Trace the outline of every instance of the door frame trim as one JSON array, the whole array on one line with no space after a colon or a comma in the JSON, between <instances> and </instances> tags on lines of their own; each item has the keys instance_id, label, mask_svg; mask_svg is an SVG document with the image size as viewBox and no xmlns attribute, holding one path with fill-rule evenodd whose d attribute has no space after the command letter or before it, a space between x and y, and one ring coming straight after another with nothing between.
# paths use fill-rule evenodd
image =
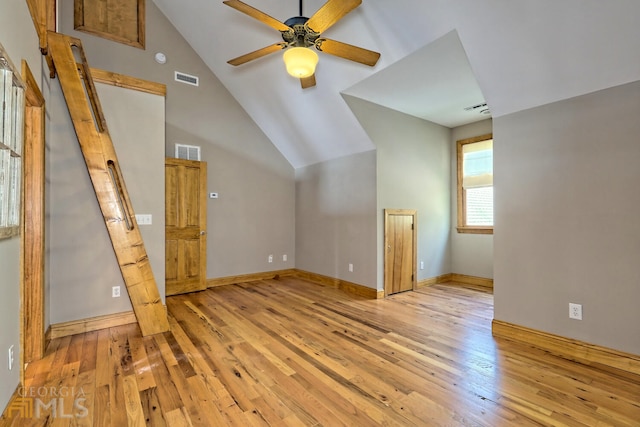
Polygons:
<instances>
[{"instance_id":1,"label":"door frame trim","mask_svg":"<svg viewBox=\"0 0 640 427\"><path fill-rule=\"evenodd\" d=\"M22 60L22 77L26 84L25 97L25 128L23 158L23 185L20 276L20 342L20 374L23 385L25 364L42 358L46 344L45 339L44 287L45 217L45 100L27 62Z\"/></svg>"},{"instance_id":2,"label":"door frame trim","mask_svg":"<svg viewBox=\"0 0 640 427\"><path fill-rule=\"evenodd\" d=\"M413 217L413 243L412 272L413 276L412 285L412 290L417 290L417 241L418 233L417 210L413 209L384 209L384 244L383 248L384 254L384 266L383 270L384 286L384 297L388 296L388 290L391 284L389 282L387 272L387 268L391 263L387 256L388 252L387 249L389 245L389 218L394 215L404 215Z\"/></svg>"}]
</instances>

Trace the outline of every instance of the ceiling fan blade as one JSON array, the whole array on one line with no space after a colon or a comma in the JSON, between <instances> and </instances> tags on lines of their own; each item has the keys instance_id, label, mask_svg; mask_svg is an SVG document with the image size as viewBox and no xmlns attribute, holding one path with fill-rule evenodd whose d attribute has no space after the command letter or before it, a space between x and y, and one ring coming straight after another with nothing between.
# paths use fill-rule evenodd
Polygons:
<instances>
[{"instance_id":1,"label":"ceiling fan blade","mask_svg":"<svg viewBox=\"0 0 640 427\"><path fill-rule=\"evenodd\" d=\"M283 23L272 17L249 5L238 0L227 0L222 2L223 3L241 12L246 14L275 29L282 32L291 30L291 28Z\"/></svg>"},{"instance_id":2,"label":"ceiling fan blade","mask_svg":"<svg viewBox=\"0 0 640 427\"><path fill-rule=\"evenodd\" d=\"M300 78L301 85L302 89L305 89L311 87L316 86L316 83L315 74L305 78Z\"/></svg>"},{"instance_id":3,"label":"ceiling fan blade","mask_svg":"<svg viewBox=\"0 0 640 427\"><path fill-rule=\"evenodd\" d=\"M329 0L307 21L306 25L316 33L321 33L325 31L352 10L359 6L363 2L360 0Z\"/></svg>"},{"instance_id":4,"label":"ceiling fan blade","mask_svg":"<svg viewBox=\"0 0 640 427\"><path fill-rule=\"evenodd\" d=\"M276 44L268 46L238 57L227 61L231 65L237 66L259 58L283 49L287 46L286 43L276 43Z\"/></svg>"},{"instance_id":5,"label":"ceiling fan blade","mask_svg":"<svg viewBox=\"0 0 640 427\"><path fill-rule=\"evenodd\" d=\"M325 53L343 58L349 60L361 63L370 66L374 66L377 62L380 56L380 53L344 43L337 41L325 38L316 40L315 45L317 49Z\"/></svg>"}]
</instances>

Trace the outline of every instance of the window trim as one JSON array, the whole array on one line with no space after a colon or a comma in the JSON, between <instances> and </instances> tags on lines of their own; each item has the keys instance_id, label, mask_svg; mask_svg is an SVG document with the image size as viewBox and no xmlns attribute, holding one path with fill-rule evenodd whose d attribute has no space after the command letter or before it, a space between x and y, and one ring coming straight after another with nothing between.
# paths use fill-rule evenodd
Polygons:
<instances>
[{"instance_id":1,"label":"window trim","mask_svg":"<svg viewBox=\"0 0 640 427\"><path fill-rule=\"evenodd\" d=\"M458 233L478 234L493 234L494 226L469 226L465 224L466 212L465 193L462 186L463 178L463 166L462 147L468 144L480 142L491 139L493 139L493 133L487 134L466 139L458 140L456 144L456 152L457 162L456 160L457 174L457 229Z\"/></svg>"}]
</instances>

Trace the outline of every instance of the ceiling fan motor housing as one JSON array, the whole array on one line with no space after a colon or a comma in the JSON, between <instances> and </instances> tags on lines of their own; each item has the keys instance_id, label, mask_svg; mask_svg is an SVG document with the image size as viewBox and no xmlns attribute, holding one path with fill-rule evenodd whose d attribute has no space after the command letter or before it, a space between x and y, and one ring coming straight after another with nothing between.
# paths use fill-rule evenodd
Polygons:
<instances>
[{"instance_id":1,"label":"ceiling fan motor housing","mask_svg":"<svg viewBox=\"0 0 640 427\"><path fill-rule=\"evenodd\" d=\"M309 18L301 16L296 16L288 19L283 23L290 27L294 31L283 31L282 34L283 39L288 45L298 47L308 47L314 45L320 34L315 32L306 25Z\"/></svg>"}]
</instances>

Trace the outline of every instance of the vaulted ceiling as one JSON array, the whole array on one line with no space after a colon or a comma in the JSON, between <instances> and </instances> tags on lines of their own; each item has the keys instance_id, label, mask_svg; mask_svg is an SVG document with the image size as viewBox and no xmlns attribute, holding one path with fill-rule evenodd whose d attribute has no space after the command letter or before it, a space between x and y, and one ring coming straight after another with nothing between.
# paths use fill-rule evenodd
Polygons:
<instances>
[{"instance_id":1,"label":"vaulted ceiling","mask_svg":"<svg viewBox=\"0 0 640 427\"><path fill-rule=\"evenodd\" d=\"M228 65L227 60L283 40L279 32L223 4L221 0L153 0L273 143L295 168L375 148L341 96L345 93L450 127L488 118L476 112L465 112L463 108L486 102L494 118L511 113L640 79L640 0L367 0L324 33L326 37L380 52L382 57L374 68L321 53L316 75L317 86L302 90L299 81L286 73L280 51L237 67ZM292 0L243 0L248 4L281 21L298 15L299 2ZM303 0L303 14L310 17L326 0Z\"/></svg>"}]
</instances>

